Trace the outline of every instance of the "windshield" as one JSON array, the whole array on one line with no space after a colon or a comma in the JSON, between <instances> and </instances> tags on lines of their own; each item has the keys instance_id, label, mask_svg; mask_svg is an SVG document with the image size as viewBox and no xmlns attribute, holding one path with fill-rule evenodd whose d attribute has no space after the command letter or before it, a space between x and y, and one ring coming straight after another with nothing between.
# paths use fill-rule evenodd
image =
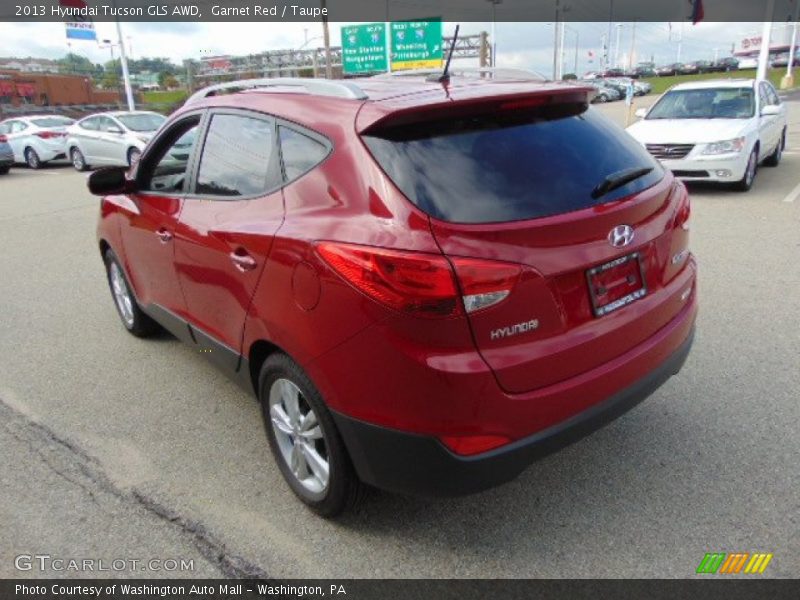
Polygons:
<instances>
[{"instance_id":1,"label":"windshield","mask_svg":"<svg viewBox=\"0 0 800 600\"><path fill-rule=\"evenodd\" d=\"M754 96L752 88L707 88L688 90L676 90L666 93L650 111L646 117L647 120L660 119L712 119L716 118L739 119L751 118L754 114Z\"/></svg>"},{"instance_id":2,"label":"windshield","mask_svg":"<svg viewBox=\"0 0 800 600\"><path fill-rule=\"evenodd\" d=\"M524 220L565 213L616 200L650 187L662 179L663 171L641 145L593 110L585 110L585 106L566 104L529 111L517 111L398 126L365 136L364 140L377 161L402 192L419 208L438 219L462 223L486 223ZM614 176L629 170L642 170L634 179L615 181ZM608 188L597 194L598 185Z\"/></svg>"},{"instance_id":3,"label":"windshield","mask_svg":"<svg viewBox=\"0 0 800 600\"><path fill-rule=\"evenodd\" d=\"M150 132L155 131L167 120L164 116L156 114L130 114L126 115L117 115L117 119L129 130L137 132Z\"/></svg>"},{"instance_id":4,"label":"windshield","mask_svg":"<svg viewBox=\"0 0 800 600\"><path fill-rule=\"evenodd\" d=\"M71 125L75 121L71 119L66 117L43 117L39 118L31 119L31 122L36 126L45 128L48 127L65 127Z\"/></svg>"}]
</instances>

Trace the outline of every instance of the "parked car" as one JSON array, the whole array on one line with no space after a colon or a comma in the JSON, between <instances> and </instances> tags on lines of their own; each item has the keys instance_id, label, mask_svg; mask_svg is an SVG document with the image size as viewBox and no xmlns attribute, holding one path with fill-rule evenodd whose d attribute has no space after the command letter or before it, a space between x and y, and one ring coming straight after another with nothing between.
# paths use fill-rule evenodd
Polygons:
<instances>
[{"instance_id":1,"label":"parked car","mask_svg":"<svg viewBox=\"0 0 800 600\"><path fill-rule=\"evenodd\" d=\"M629 85L633 85L634 95L637 96L643 96L652 91L652 85L643 81L635 80L628 78L615 78L606 80L610 84L614 86L620 92L624 98L627 94L627 88Z\"/></svg>"},{"instance_id":2,"label":"parked car","mask_svg":"<svg viewBox=\"0 0 800 600\"><path fill-rule=\"evenodd\" d=\"M656 69L657 76L673 76L678 74L679 70L682 66L682 63L675 63L663 66Z\"/></svg>"},{"instance_id":3,"label":"parked car","mask_svg":"<svg viewBox=\"0 0 800 600\"><path fill-rule=\"evenodd\" d=\"M622 97L619 91L615 87L608 85L603 79L591 79L587 80L584 80L580 83L593 87L595 92L591 100L592 103L602 103L620 100Z\"/></svg>"},{"instance_id":4,"label":"parked car","mask_svg":"<svg viewBox=\"0 0 800 600\"><path fill-rule=\"evenodd\" d=\"M592 88L571 83L450 77L448 87L425 76L358 80L270 79L222 83L194 94L160 129L132 170L106 167L89 176L89 189L101 197L97 239L114 302L125 330L143 337L163 327L198 350L260 399L268 440L278 467L295 495L318 513L331 517L358 499L363 483L395 492L433 495L470 493L513 479L534 460L581 437L635 405L680 369L692 343L696 311L695 261L688 248L690 205L686 189L635 141L585 102ZM181 165L165 159L190 131L196 133Z\"/></svg>"},{"instance_id":5,"label":"parked car","mask_svg":"<svg viewBox=\"0 0 800 600\"><path fill-rule=\"evenodd\" d=\"M6 135L0 133L0 175L4 175L8 173L15 162L13 150L9 144Z\"/></svg>"},{"instance_id":6,"label":"parked car","mask_svg":"<svg viewBox=\"0 0 800 600\"><path fill-rule=\"evenodd\" d=\"M146 111L119 112L97 113L82 119L68 129L66 143L69 157L76 170L83 171L92 167L115 165L122 166L134 164L148 142L166 119L162 114Z\"/></svg>"},{"instance_id":7,"label":"parked car","mask_svg":"<svg viewBox=\"0 0 800 600\"><path fill-rule=\"evenodd\" d=\"M789 62L789 53L788 52L778 55L771 63L772 68L784 68L788 66ZM792 66L796 66L800 65L800 57L795 56L792 62Z\"/></svg>"},{"instance_id":8,"label":"parked car","mask_svg":"<svg viewBox=\"0 0 800 600\"><path fill-rule=\"evenodd\" d=\"M607 88L609 88L617 92L618 96L619 97L614 99L622 99L626 97L627 91L627 84L621 83L621 80L613 78L605 78L601 80L603 85Z\"/></svg>"},{"instance_id":9,"label":"parked car","mask_svg":"<svg viewBox=\"0 0 800 600\"><path fill-rule=\"evenodd\" d=\"M37 169L49 161L66 157L65 150L65 132L67 127L72 124L75 120L59 115L42 115L11 118L0 122L0 135L5 136L13 151L15 162L27 164L29 168Z\"/></svg>"},{"instance_id":10,"label":"parked car","mask_svg":"<svg viewBox=\"0 0 800 600\"><path fill-rule=\"evenodd\" d=\"M677 69L677 74L682 75L691 75L700 73L699 65L695 62L688 62L680 65Z\"/></svg>"},{"instance_id":11,"label":"parked car","mask_svg":"<svg viewBox=\"0 0 800 600\"><path fill-rule=\"evenodd\" d=\"M608 78L621 77L625 76L624 70L619 68L611 68L601 72L600 76L603 78Z\"/></svg>"},{"instance_id":12,"label":"parked car","mask_svg":"<svg viewBox=\"0 0 800 600\"><path fill-rule=\"evenodd\" d=\"M715 63L717 70L727 72L739 69L739 60L734 57L723 57L725 58L718 59Z\"/></svg>"},{"instance_id":13,"label":"parked car","mask_svg":"<svg viewBox=\"0 0 800 600\"><path fill-rule=\"evenodd\" d=\"M628 127L628 132L678 177L683 179L733 183L739 190L746 191L751 188L759 165L778 166L785 144L787 128L787 111L770 82L740 79L736 80L715 80L677 85L665 93L650 110L642 109L636 113L643 119Z\"/></svg>"},{"instance_id":14,"label":"parked car","mask_svg":"<svg viewBox=\"0 0 800 600\"><path fill-rule=\"evenodd\" d=\"M634 68L631 72L630 76L635 79L642 78L648 78L658 76L654 65L650 65L646 66L641 65Z\"/></svg>"}]
</instances>

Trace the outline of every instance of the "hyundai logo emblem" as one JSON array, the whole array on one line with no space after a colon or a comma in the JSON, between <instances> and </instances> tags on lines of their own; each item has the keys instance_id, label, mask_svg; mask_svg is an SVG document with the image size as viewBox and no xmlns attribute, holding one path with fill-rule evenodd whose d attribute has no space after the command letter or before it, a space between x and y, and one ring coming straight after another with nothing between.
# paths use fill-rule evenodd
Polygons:
<instances>
[{"instance_id":1,"label":"hyundai logo emblem","mask_svg":"<svg viewBox=\"0 0 800 600\"><path fill-rule=\"evenodd\" d=\"M630 244L634 238L634 231L632 227L628 225L618 225L611 230L608 235L608 240L611 245L616 248L624 247Z\"/></svg>"}]
</instances>

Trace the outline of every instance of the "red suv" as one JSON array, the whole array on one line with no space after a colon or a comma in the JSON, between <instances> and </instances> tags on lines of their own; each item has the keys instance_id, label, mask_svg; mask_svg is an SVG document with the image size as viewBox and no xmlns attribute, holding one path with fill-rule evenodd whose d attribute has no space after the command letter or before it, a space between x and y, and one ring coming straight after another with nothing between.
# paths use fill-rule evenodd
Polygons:
<instances>
[{"instance_id":1,"label":"red suv","mask_svg":"<svg viewBox=\"0 0 800 600\"><path fill-rule=\"evenodd\" d=\"M90 176L90 191L103 197L97 237L113 296L125 328L143 337L162 327L196 348L260 399L271 450L286 480L300 499L324 516L334 515L358 498L364 483L395 492L433 495L466 494L511 480L533 461L585 435L636 405L682 367L692 342L696 312L695 261L688 248L690 205L686 189L636 142L589 106L591 87L514 78L463 77L441 83L421 76L387 77L350 82L307 79L271 79L220 84L197 93L159 131L130 172L110 167Z\"/></svg>"}]
</instances>

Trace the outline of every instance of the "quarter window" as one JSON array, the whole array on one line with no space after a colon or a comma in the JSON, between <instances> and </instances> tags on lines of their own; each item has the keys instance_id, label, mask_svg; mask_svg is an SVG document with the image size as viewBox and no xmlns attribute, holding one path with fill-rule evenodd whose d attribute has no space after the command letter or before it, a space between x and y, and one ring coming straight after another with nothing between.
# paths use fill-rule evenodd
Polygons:
<instances>
[{"instance_id":1,"label":"quarter window","mask_svg":"<svg viewBox=\"0 0 800 600\"><path fill-rule=\"evenodd\" d=\"M209 195L229 197L244 197L262 194L278 187L281 183L275 154L274 125L273 119L229 114L214 114L208 128L197 178L195 193L199 195Z\"/></svg>"},{"instance_id":2,"label":"quarter window","mask_svg":"<svg viewBox=\"0 0 800 600\"><path fill-rule=\"evenodd\" d=\"M279 133L285 178L288 183L295 180L313 168L325 159L329 151L326 145L308 136L286 127L280 126Z\"/></svg>"}]
</instances>

